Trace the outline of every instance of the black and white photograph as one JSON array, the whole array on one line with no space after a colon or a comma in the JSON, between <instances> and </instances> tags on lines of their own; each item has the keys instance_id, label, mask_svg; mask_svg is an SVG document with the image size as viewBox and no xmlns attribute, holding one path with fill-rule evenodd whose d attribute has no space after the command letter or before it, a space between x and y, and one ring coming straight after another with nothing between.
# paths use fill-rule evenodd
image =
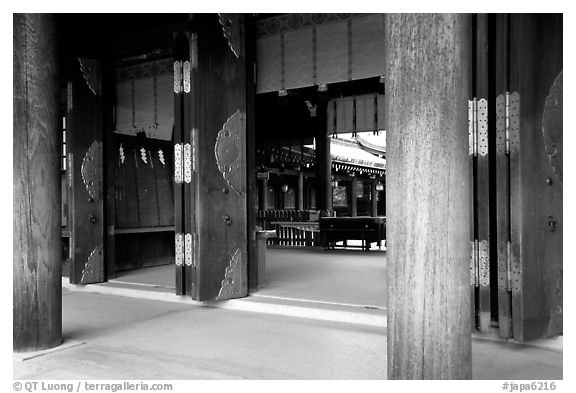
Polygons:
<instances>
[{"instance_id":1,"label":"black and white photograph","mask_svg":"<svg viewBox=\"0 0 576 393\"><path fill-rule=\"evenodd\" d=\"M343 385L350 389L385 391L389 380L474 380L455 389L488 392L565 391L564 378L563 118L564 10L557 5L544 12L473 12L491 7L468 3L467 13L438 7L435 12L389 12L383 3L358 13L252 12L271 7L207 4L202 7L192 2L176 8L157 4L153 13L138 4L91 13L57 6L11 7L13 62L12 204L12 278L12 371L6 365L6 391L196 391L213 387L193 381L371 381L371 385ZM324 3L324 10L355 9Z\"/></svg>"}]
</instances>

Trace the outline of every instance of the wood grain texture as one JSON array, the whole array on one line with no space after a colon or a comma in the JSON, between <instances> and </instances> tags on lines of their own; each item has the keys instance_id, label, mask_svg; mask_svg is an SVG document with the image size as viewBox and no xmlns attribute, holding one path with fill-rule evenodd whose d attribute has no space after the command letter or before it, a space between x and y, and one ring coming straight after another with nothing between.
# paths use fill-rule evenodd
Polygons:
<instances>
[{"instance_id":1,"label":"wood grain texture","mask_svg":"<svg viewBox=\"0 0 576 393\"><path fill-rule=\"evenodd\" d=\"M469 256L470 180L467 133L467 101L469 96L470 60L470 16L461 14L425 15L407 15L389 14L386 20L386 53L389 70L387 87L387 171L388 299L388 379L465 379L471 377L471 320Z\"/></svg>"},{"instance_id":2,"label":"wood grain texture","mask_svg":"<svg viewBox=\"0 0 576 393\"><path fill-rule=\"evenodd\" d=\"M562 296L563 280L563 184L550 163L545 147L542 129L542 121L546 98L563 67L562 36L563 18L561 14L523 14L510 16L510 90L519 94L519 108L520 113L518 137L516 143L511 142L510 176L512 265L515 272L512 284L513 337L520 341L532 340L562 333L563 300ZM554 231L549 225L550 216L555 223Z\"/></svg>"},{"instance_id":3,"label":"wood grain texture","mask_svg":"<svg viewBox=\"0 0 576 393\"><path fill-rule=\"evenodd\" d=\"M41 350L54 347L62 343L61 288L61 238L60 139L58 124L58 88L54 20L52 15L13 14L13 70L13 279L13 349L17 352Z\"/></svg>"},{"instance_id":4,"label":"wood grain texture","mask_svg":"<svg viewBox=\"0 0 576 393\"><path fill-rule=\"evenodd\" d=\"M480 280L478 304L478 315L479 319L478 328L483 332L488 332L491 326L491 293L490 270L490 206L489 195L490 191L489 166L489 154L479 154L476 159L476 172L474 178L476 185L476 193L475 197L476 205L476 237L479 243L479 270ZM479 100L483 99L488 100L489 83L488 78L489 51L488 36L488 14L479 14L474 16L476 20L475 49L475 71L474 76L475 80L473 96ZM478 146L489 144L486 138L490 137L490 129L483 133L479 132L478 139ZM486 112L485 119L493 115ZM479 106L478 111L479 117L481 110ZM477 128L481 129L481 123ZM484 123L487 128L489 125Z\"/></svg>"},{"instance_id":5,"label":"wood grain texture","mask_svg":"<svg viewBox=\"0 0 576 393\"><path fill-rule=\"evenodd\" d=\"M509 158L506 152L505 96L508 89L508 55L509 47L508 24L509 15L503 15L497 14L495 24L495 69L496 119L495 181L496 205L496 229L498 280L498 328L500 337L506 339L512 335L511 304L511 294L509 290L508 275L508 243L510 239L510 200L509 177L510 173Z\"/></svg>"},{"instance_id":6,"label":"wood grain texture","mask_svg":"<svg viewBox=\"0 0 576 393\"><path fill-rule=\"evenodd\" d=\"M197 300L204 301L246 296L248 288L247 268L248 256L247 194L246 119L246 57L242 54L237 58L230 49L227 41L224 37L216 15L199 15L193 20L198 38L198 70L197 83L193 99L198 102L193 123L198 127L196 220L199 238L197 278ZM239 43L245 46L244 26L240 27ZM245 15L237 19L244 23ZM246 53L241 49L238 53Z\"/></svg>"},{"instance_id":7,"label":"wood grain texture","mask_svg":"<svg viewBox=\"0 0 576 393\"><path fill-rule=\"evenodd\" d=\"M72 226L71 236L72 252L70 275L70 283L75 284L86 284L104 281L104 228L106 219L104 204L106 198L103 179L106 167L103 152L104 123L103 96L94 94L86 80L92 77L83 73L78 58L69 58L69 63L67 108L68 142L69 153L73 156L73 160L68 169L71 170L72 186L71 192Z\"/></svg>"}]
</instances>

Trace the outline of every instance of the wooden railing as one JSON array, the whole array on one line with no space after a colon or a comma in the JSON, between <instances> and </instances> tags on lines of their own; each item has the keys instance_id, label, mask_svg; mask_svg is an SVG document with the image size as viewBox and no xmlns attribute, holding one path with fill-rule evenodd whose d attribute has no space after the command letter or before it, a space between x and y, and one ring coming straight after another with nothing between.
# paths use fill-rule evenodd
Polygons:
<instances>
[{"instance_id":1,"label":"wooden railing","mask_svg":"<svg viewBox=\"0 0 576 393\"><path fill-rule=\"evenodd\" d=\"M277 236L273 237L267 239L267 245L302 247L308 246L320 246L319 236L318 232L312 232L309 227L304 229L306 223L310 223L310 212L299 210L261 210L257 212L257 217L256 224L266 230L276 230ZM301 228L282 226L281 222L300 223L304 223Z\"/></svg>"}]
</instances>

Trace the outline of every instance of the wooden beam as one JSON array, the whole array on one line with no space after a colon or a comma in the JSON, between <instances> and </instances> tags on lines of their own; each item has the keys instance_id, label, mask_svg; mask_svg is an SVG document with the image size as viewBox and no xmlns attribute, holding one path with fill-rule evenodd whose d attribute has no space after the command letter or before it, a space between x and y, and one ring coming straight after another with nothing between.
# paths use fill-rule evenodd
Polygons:
<instances>
[{"instance_id":1,"label":"wooden beam","mask_svg":"<svg viewBox=\"0 0 576 393\"><path fill-rule=\"evenodd\" d=\"M385 21L387 66L386 109L388 147L387 156L388 210L387 228L388 236L388 379L471 379L471 336L469 251L470 189L470 174L468 162L467 107L470 72L470 16L462 14L407 14L388 14Z\"/></svg>"},{"instance_id":2,"label":"wooden beam","mask_svg":"<svg viewBox=\"0 0 576 393\"><path fill-rule=\"evenodd\" d=\"M13 82L13 261L13 348L15 352L36 351L50 348L60 345L62 341L61 267L62 263L61 242L60 136L58 125L58 88L54 16L46 14L14 14L13 19Z\"/></svg>"}]
</instances>

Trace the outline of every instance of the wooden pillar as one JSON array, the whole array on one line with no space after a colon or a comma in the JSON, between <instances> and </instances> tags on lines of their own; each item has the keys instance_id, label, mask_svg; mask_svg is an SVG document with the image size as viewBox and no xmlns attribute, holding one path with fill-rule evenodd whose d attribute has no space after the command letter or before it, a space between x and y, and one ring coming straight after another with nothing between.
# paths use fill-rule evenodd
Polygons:
<instances>
[{"instance_id":1,"label":"wooden pillar","mask_svg":"<svg viewBox=\"0 0 576 393\"><path fill-rule=\"evenodd\" d=\"M297 175L297 182L296 209L299 210L304 210L304 176L302 171L299 171Z\"/></svg>"},{"instance_id":2,"label":"wooden pillar","mask_svg":"<svg viewBox=\"0 0 576 393\"><path fill-rule=\"evenodd\" d=\"M371 216L374 217L378 216L377 207L377 198L378 192L376 188L377 181L375 179L371 184L371 208L370 213L371 211Z\"/></svg>"},{"instance_id":3,"label":"wooden pillar","mask_svg":"<svg viewBox=\"0 0 576 393\"><path fill-rule=\"evenodd\" d=\"M358 184L357 178L354 176L352 178L350 194L351 194L350 201L350 213L351 217L356 217L357 215L357 200L356 195Z\"/></svg>"},{"instance_id":4,"label":"wooden pillar","mask_svg":"<svg viewBox=\"0 0 576 393\"><path fill-rule=\"evenodd\" d=\"M327 108L328 98L326 93L319 93L320 98L317 103L316 118L316 168L317 174L316 178L317 182L317 207L321 212L332 211L333 207L332 202L331 167L330 136L327 129Z\"/></svg>"},{"instance_id":5,"label":"wooden pillar","mask_svg":"<svg viewBox=\"0 0 576 393\"><path fill-rule=\"evenodd\" d=\"M391 14L386 16L387 91L386 110L387 128L387 175L389 210L387 223L388 251L388 379L471 379L471 336L469 251L470 189L470 175L468 163L467 106L469 94L470 62L470 16L461 14L424 15L412 14L407 15Z\"/></svg>"},{"instance_id":6,"label":"wooden pillar","mask_svg":"<svg viewBox=\"0 0 576 393\"><path fill-rule=\"evenodd\" d=\"M58 125L58 86L56 62L57 56L56 50L54 16L46 14L14 14L13 19L13 198L13 348L15 352L43 350L60 345L62 341L61 292L61 226L60 137Z\"/></svg>"},{"instance_id":7,"label":"wooden pillar","mask_svg":"<svg viewBox=\"0 0 576 393\"><path fill-rule=\"evenodd\" d=\"M262 178L261 180L260 178L260 194L258 200L259 201L258 206L259 210L266 210L268 205L268 182L266 178Z\"/></svg>"}]
</instances>

